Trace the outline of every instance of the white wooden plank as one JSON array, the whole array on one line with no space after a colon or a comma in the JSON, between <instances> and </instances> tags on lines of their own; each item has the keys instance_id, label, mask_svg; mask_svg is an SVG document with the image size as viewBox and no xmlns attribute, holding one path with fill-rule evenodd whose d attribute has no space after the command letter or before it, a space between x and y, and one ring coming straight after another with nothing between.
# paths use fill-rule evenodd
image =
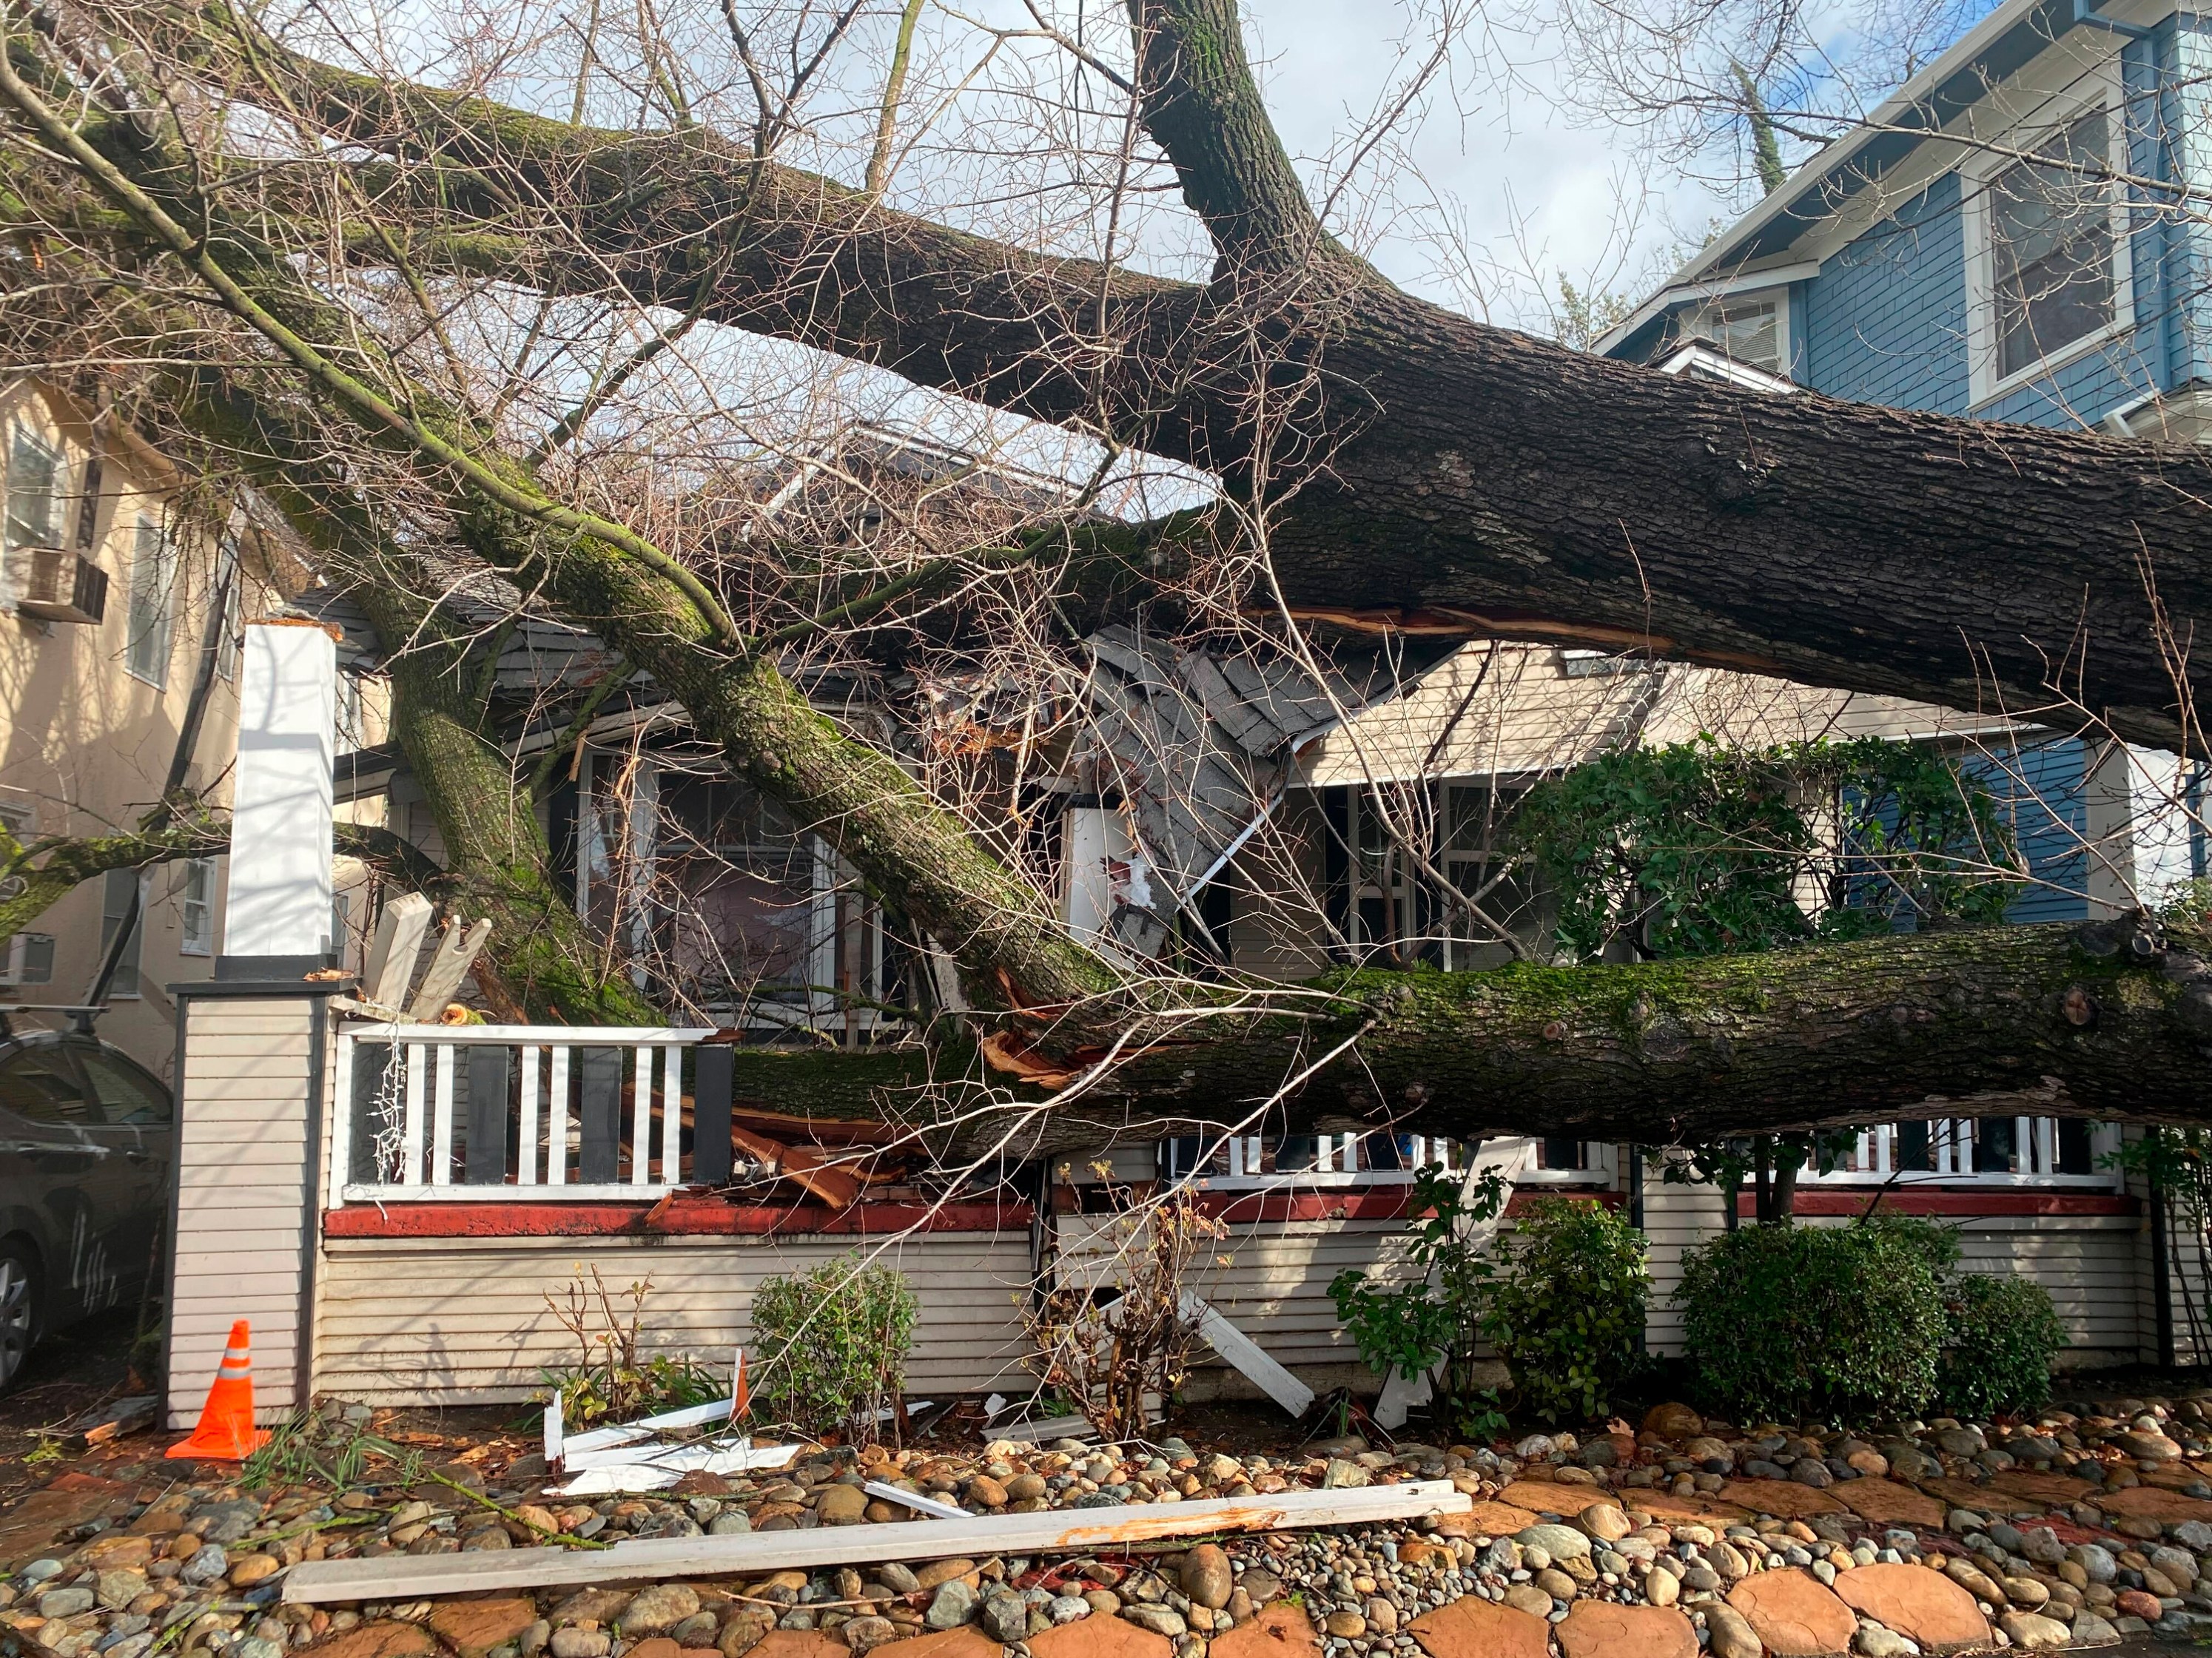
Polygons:
<instances>
[{"instance_id":1,"label":"white wooden plank","mask_svg":"<svg viewBox=\"0 0 2212 1658\"><path fill-rule=\"evenodd\" d=\"M428 1181L434 1187L444 1187L451 1183L453 1161L454 1093L457 1050L449 1044L436 1048L436 1062L434 1111Z\"/></svg>"},{"instance_id":2,"label":"white wooden plank","mask_svg":"<svg viewBox=\"0 0 2212 1658\"><path fill-rule=\"evenodd\" d=\"M406 1049L406 1089L402 1167L404 1184L416 1186L422 1184L423 1145L426 1128L424 1119L424 1087L428 1051L423 1042L409 1043Z\"/></svg>"},{"instance_id":3,"label":"white wooden plank","mask_svg":"<svg viewBox=\"0 0 2212 1658\"><path fill-rule=\"evenodd\" d=\"M1146 1540L1217 1533L1261 1532L1469 1512L1473 1501L1443 1480L1333 1491L1291 1491L1272 1496L881 1524L836 1529L635 1540L599 1551L538 1548L450 1555L300 1563L284 1577L283 1599L306 1604L482 1593L496 1589L703 1576L750 1576L829 1564L1020 1553L1088 1552Z\"/></svg>"},{"instance_id":4,"label":"white wooden plank","mask_svg":"<svg viewBox=\"0 0 2212 1658\"><path fill-rule=\"evenodd\" d=\"M351 1171L354 1124L352 1080L355 1042L342 1030L335 1044L336 1077L332 1096L331 1148L326 1181L327 1206L335 1208L342 1202L341 1193Z\"/></svg>"},{"instance_id":5,"label":"white wooden plank","mask_svg":"<svg viewBox=\"0 0 2212 1658\"><path fill-rule=\"evenodd\" d=\"M569 1117L568 1109L570 1049L564 1042L551 1044L548 1108L547 1185L560 1187L566 1183L567 1151Z\"/></svg>"},{"instance_id":6,"label":"white wooden plank","mask_svg":"<svg viewBox=\"0 0 2212 1658\"><path fill-rule=\"evenodd\" d=\"M633 1119L630 1147L630 1182L641 1187L650 1182L653 1157L652 1108L654 1090L653 1049L641 1045L635 1049L633 1090Z\"/></svg>"},{"instance_id":7,"label":"white wooden plank","mask_svg":"<svg viewBox=\"0 0 2212 1658\"><path fill-rule=\"evenodd\" d=\"M460 1046L537 1044L549 1046L576 1042L588 1034L588 1047L626 1047L695 1044L716 1034L714 1027L591 1027L586 1034L577 1026L477 1025L449 1026L434 1023L401 1023L396 1026L367 1020L357 1027L362 1035L381 1041L451 1042Z\"/></svg>"},{"instance_id":8,"label":"white wooden plank","mask_svg":"<svg viewBox=\"0 0 2212 1658\"><path fill-rule=\"evenodd\" d=\"M664 1049L664 1084L662 1092L662 1135L663 1154L661 1183L672 1187L681 1183L682 1048L672 1045Z\"/></svg>"},{"instance_id":9,"label":"white wooden plank","mask_svg":"<svg viewBox=\"0 0 2212 1658\"><path fill-rule=\"evenodd\" d=\"M863 1483L863 1491L886 1503L903 1507L925 1516L949 1520L963 1520L971 1517L967 1510L936 1497L908 1491L880 1481L870 1480Z\"/></svg>"},{"instance_id":10,"label":"white wooden plank","mask_svg":"<svg viewBox=\"0 0 2212 1658\"><path fill-rule=\"evenodd\" d=\"M1302 1417L1316 1399L1314 1392L1268 1355L1211 1304L1186 1291L1182 1304L1184 1317L1196 1317L1200 1333L1220 1355L1294 1418Z\"/></svg>"},{"instance_id":11,"label":"white wooden plank","mask_svg":"<svg viewBox=\"0 0 2212 1658\"><path fill-rule=\"evenodd\" d=\"M520 1127L517 1158L517 1181L520 1186L534 1187L538 1182L540 1165L538 1160L539 1090L540 1049L533 1043L521 1047L520 1095Z\"/></svg>"}]
</instances>

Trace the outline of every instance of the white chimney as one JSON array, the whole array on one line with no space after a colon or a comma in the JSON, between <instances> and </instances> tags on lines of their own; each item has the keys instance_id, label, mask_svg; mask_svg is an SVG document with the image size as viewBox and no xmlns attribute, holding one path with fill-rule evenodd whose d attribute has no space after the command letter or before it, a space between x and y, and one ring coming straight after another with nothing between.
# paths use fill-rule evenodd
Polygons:
<instances>
[{"instance_id":1,"label":"white chimney","mask_svg":"<svg viewBox=\"0 0 2212 1658\"><path fill-rule=\"evenodd\" d=\"M272 621L246 626L240 689L240 723L223 948L226 957L320 957L330 949L333 903L333 748L336 716L336 645L330 633L316 623Z\"/></svg>"}]
</instances>

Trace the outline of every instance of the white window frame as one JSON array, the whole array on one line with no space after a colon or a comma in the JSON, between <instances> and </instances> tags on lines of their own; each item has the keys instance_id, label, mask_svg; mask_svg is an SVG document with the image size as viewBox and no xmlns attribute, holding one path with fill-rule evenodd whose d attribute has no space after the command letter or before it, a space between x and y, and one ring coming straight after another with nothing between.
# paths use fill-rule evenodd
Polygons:
<instances>
[{"instance_id":1,"label":"white window frame","mask_svg":"<svg viewBox=\"0 0 2212 1658\"><path fill-rule=\"evenodd\" d=\"M2068 103L2051 105L2005 136L2002 153L1978 153L1960 167L1966 286L1970 406L1977 409L2048 377L2133 331L2135 307L2132 280L2131 205L2125 185L2114 183L2109 208L2112 254L2112 315L2108 323L2008 375L1998 372L2001 345L1996 320L1995 262L1990 187L1998 176L2028 161L2035 151L2083 118L2101 109L2106 121L2107 162L2117 175L2129 172L2127 98L2117 58L2094 74L2092 91Z\"/></svg>"},{"instance_id":2,"label":"white window frame","mask_svg":"<svg viewBox=\"0 0 2212 1658\"><path fill-rule=\"evenodd\" d=\"M179 549L161 514L141 513L135 517L130 557L130 587L125 606L125 666L130 676L157 689L166 689L173 651ZM143 550L150 527L158 549L149 571ZM143 578L150 574L155 578L159 611L150 609L149 585ZM159 647L144 653L150 659L141 665L142 644L155 636L158 624Z\"/></svg>"},{"instance_id":3,"label":"white window frame","mask_svg":"<svg viewBox=\"0 0 2212 1658\"><path fill-rule=\"evenodd\" d=\"M1966 1186L2110 1191L2124 1190L2125 1176L2121 1170L2098 1166L2120 1145L2118 1127L2100 1123L2091 1126L2092 1173L2081 1175L2056 1173L2057 1160L2057 1119L2021 1116L2014 1118L2014 1146L2026 1149L2031 1167L2027 1173L1983 1171L1975 1168L1976 1119L1932 1119L1929 1123L1933 1170L1895 1171L1893 1157L1895 1124L1879 1124L1859 1132L1856 1146L1826 1175L1807 1169L1798 1176L1801 1187Z\"/></svg>"},{"instance_id":4,"label":"white window frame","mask_svg":"<svg viewBox=\"0 0 2212 1658\"><path fill-rule=\"evenodd\" d=\"M3 951L0 951L0 986L21 987L52 983L56 942L53 935L40 932L19 932L8 939ZM34 974L30 971L33 957L40 957L44 969Z\"/></svg>"},{"instance_id":5,"label":"white window frame","mask_svg":"<svg viewBox=\"0 0 2212 1658\"><path fill-rule=\"evenodd\" d=\"M179 950L184 956L210 957L215 954L214 896L216 890L215 859L208 858L184 860L184 876L178 890L180 928ZM194 890L196 881L199 889L197 896Z\"/></svg>"},{"instance_id":6,"label":"white window frame","mask_svg":"<svg viewBox=\"0 0 2212 1658\"><path fill-rule=\"evenodd\" d=\"M1265 1152L1273 1136L1236 1135L1227 1140L1227 1173L1198 1175L1193 1183L1200 1190L1220 1192L1364 1189L1412 1185L1418 1168L1438 1162L1448 1173L1465 1173L1450 1140L1413 1137L1412 1169L1364 1168L1358 1133L1318 1134L1315 1165L1298 1170L1270 1170L1265 1168ZM1482 1162L1499 1167L1510 1182L1520 1186L1572 1187L1609 1189L1615 1184L1617 1149L1609 1143L1587 1143L1585 1156L1590 1167L1578 1169L1552 1169L1537 1167L1540 1140L1526 1139L1516 1158L1507 1143L1485 1142ZM1215 1136L1200 1134L1201 1150L1210 1153Z\"/></svg>"},{"instance_id":7,"label":"white window frame","mask_svg":"<svg viewBox=\"0 0 2212 1658\"><path fill-rule=\"evenodd\" d=\"M1681 344L1703 343L1706 349L1735 367L1794 382L1794 337L1790 323L1790 287L1784 284L1769 288L1750 288L1715 296L1686 311L1680 335ZM1777 358L1775 366L1741 362L1727 355L1719 344L1700 331L1709 318L1719 313L1767 304L1774 307Z\"/></svg>"}]
</instances>

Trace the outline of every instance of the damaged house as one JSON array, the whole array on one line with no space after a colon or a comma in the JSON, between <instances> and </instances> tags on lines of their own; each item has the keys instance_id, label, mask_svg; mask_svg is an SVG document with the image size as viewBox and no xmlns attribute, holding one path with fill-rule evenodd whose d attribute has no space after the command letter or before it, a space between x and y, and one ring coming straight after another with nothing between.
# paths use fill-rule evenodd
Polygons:
<instances>
[{"instance_id":1,"label":"damaged house","mask_svg":"<svg viewBox=\"0 0 2212 1658\"><path fill-rule=\"evenodd\" d=\"M616 1284L650 1279L653 1340L708 1353L744 1343L754 1285L854 1251L907 1272L921 1302L908 1385L922 1393L1026 1388L1024 1314L1042 1286L1095 1272L1115 1215L1132 1195L1186 1181L1227 1231L1198 1270L1199 1291L1246 1337L1310 1385L1369 1385L1326 1292L1338 1272L1389 1260L1418 1166L1503 1165L1520 1192L1566 1190L1629 1210L1652 1240L1655 1348L1676 1337L1665 1296L1685 1249L1733 1220L1715 1187L1662 1181L1644 1147L1546 1139L1453 1145L1362 1125L1287 1134L1261 1114L1237 1131L1100 1145L1091 1155L940 1157L888 1120L810 1110L776 1061L824 1044L894 1054L959 993L940 956L817 838L726 772L651 683L502 584L477 576L447 598L480 638L477 665L579 912L669 1024L632 1029L423 1022L434 1005L398 1020L325 987L242 978L187 1003L185 1116L207 1099L299 1151L245 1191L217 1143L185 1146L169 1396L197 1399L234 1316L254 1317L267 1409L319 1392L373 1401L523 1400L568 1354L547 1296L592 1267ZM2131 902L2143 756L1988 718L1584 651L1343 631L1324 658L1110 628L1040 668L986 660L957 675L884 654L792 665L816 709L891 745L1054 896L1066 926L1103 950L1195 977L1298 978L1340 962L1495 965L1510 952L1468 902L1543 958L1554 949L1547 894L1503 852L1502 828L1526 786L1609 749L1712 738L1748 746L1844 734L1942 745L2002 779L2029 871L2022 914L2088 916ZM1838 1168L1802 1181L1796 1212L1818 1224L1858 1212L1878 1187L1891 1207L1959 1221L1970 1262L2037 1275L2053 1291L2081 1363L2131 1362L2157 1349L2162 1315L2144 1197L2104 1164L2118 1131L2058 1121L2024 1096L2017 1117L1869 1126ZM400 753L374 741L337 757L336 810L439 851ZM390 924L396 896L342 868L353 926L340 965L405 993L413 946ZM337 594L305 601L340 634L337 669L369 684L394 647ZM872 438L870 465L972 477L956 458ZM1251 1392L1247 1378L1212 1359L1192 1391ZM222 1230L258 1209L267 1222L233 1248Z\"/></svg>"}]
</instances>

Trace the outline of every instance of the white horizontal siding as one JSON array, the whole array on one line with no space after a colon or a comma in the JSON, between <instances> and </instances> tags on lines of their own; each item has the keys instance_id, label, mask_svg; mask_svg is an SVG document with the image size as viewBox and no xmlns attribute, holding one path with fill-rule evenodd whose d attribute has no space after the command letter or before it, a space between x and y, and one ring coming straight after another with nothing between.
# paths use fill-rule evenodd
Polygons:
<instances>
[{"instance_id":1,"label":"white horizontal siding","mask_svg":"<svg viewBox=\"0 0 2212 1658\"><path fill-rule=\"evenodd\" d=\"M1030 1277L1026 1233L933 1233L896 1242L838 1237L725 1238L331 1239L326 1242L316 1382L318 1392L371 1403L523 1400L541 1387L544 1370L574 1362L577 1347L548 1303L596 1266L623 1312L628 1284L650 1281L642 1320L648 1350L691 1353L721 1369L733 1346L750 1343L752 1295L766 1277L805 1272L860 1248L871 1263L902 1271L921 1305L906 1382L912 1393L1024 1386L1023 1315Z\"/></svg>"},{"instance_id":2,"label":"white horizontal siding","mask_svg":"<svg viewBox=\"0 0 2212 1658\"><path fill-rule=\"evenodd\" d=\"M176 1150L177 1218L168 1351L167 1412L171 1427L187 1428L196 1421L235 1319L250 1321L257 1418L266 1422L283 1417L298 1400L296 1370L301 1333L307 1182L314 1178L306 1140L313 1005L307 997L256 999L205 997L188 1000L179 1083Z\"/></svg>"}]
</instances>

